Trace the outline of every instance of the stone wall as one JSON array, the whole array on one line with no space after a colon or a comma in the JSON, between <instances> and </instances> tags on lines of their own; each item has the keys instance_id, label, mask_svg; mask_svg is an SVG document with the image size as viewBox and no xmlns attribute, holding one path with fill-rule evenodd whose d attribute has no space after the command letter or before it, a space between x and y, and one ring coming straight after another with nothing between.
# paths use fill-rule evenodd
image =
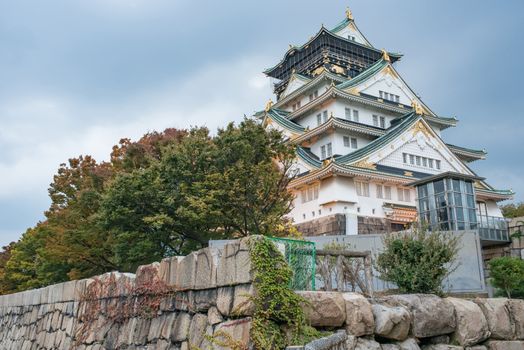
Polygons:
<instances>
[{"instance_id":1,"label":"stone wall","mask_svg":"<svg viewBox=\"0 0 524 350\"><path fill-rule=\"evenodd\" d=\"M346 218L344 214L334 214L295 225L299 232L303 233L305 237L306 236L336 235L346 235Z\"/></svg>"},{"instance_id":2,"label":"stone wall","mask_svg":"<svg viewBox=\"0 0 524 350\"><path fill-rule=\"evenodd\" d=\"M211 248L202 249L187 256L166 259L161 262L139 267L136 274L109 273L95 278L64 283L43 288L0 297L0 349L151 349L223 349L218 343L235 341L249 346L252 306L247 296L253 292L249 253L246 239L227 244L222 251Z\"/></svg>"},{"instance_id":3,"label":"stone wall","mask_svg":"<svg viewBox=\"0 0 524 350\"><path fill-rule=\"evenodd\" d=\"M343 349L352 350L374 349L379 350L462 350L466 349L477 350L524 350L524 300L492 299L474 299L442 298L432 295L395 295L369 300L355 293L321 292L300 292L311 304L304 309L312 325L319 328L332 328L345 330L348 335Z\"/></svg>"}]
</instances>

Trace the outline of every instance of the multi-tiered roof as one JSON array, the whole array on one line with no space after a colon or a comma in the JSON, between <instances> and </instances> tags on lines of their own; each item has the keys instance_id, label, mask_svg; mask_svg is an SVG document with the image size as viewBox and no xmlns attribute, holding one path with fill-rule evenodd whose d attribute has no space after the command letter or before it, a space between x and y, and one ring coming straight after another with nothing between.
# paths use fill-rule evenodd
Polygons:
<instances>
[{"instance_id":1,"label":"multi-tiered roof","mask_svg":"<svg viewBox=\"0 0 524 350\"><path fill-rule=\"evenodd\" d=\"M357 27L349 9L345 19L332 30L322 27L316 35L300 47L291 46L282 59L276 66L266 70L265 74L277 80L274 86L277 102L269 102L262 114L266 124L273 123L286 132L290 138L297 146L297 158L308 168L290 186L296 186L337 174L349 176L360 176L405 184L432 174L407 170L378 164L400 138L404 139L407 131L414 135L419 132L432 139L435 146L444 151L456 169L465 174L475 175L466 163L485 158L487 152L444 143L440 136L440 131L457 125L457 118L442 117L433 112L406 83L395 69L393 63L399 60L402 55L374 48ZM342 118L332 114L321 124L312 128L305 127L298 122L313 110L335 99L340 99L397 115L388 128L382 128ZM308 148L323 134L337 129L349 131L373 139L370 143L348 154L335 154L328 160L322 160ZM402 100L385 98L367 93L367 89L378 75L384 76L401 86L407 97ZM497 200L507 199L514 195L512 191L496 190L483 181L477 181L477 196ZM303 105L299 105L290 112L289 105L317 86L328 86L318 96Z\"/></svg>"}]
</instances>

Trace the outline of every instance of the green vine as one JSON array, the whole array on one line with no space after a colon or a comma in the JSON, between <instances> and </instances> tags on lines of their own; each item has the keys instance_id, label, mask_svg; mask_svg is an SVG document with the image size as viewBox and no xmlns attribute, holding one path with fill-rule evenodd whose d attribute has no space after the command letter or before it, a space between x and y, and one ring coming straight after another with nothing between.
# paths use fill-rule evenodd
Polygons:
<instances>
[{"instance_id":1,"label":"green vine","mask_svg":"<svg viewBox=\"0 0 524 350\"><path fill-rule=\"evenodd\" d=\"M254 274L254 285L257 292L252 297L255 307L251 332L251 337L256 349L280 350L289 345L302 345L314 339L320 338L322 334L307 324L305 315L301 306L308 302L289 288L293 273L282 255L268 238L261 238L249 240L251 261Z\"/></svg>"}]
</instances>

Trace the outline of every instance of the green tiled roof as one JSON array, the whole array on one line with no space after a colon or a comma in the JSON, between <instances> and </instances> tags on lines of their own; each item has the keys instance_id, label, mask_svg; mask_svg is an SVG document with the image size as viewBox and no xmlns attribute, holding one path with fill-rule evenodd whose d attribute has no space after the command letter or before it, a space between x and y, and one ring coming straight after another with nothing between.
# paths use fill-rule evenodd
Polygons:
<instances>
[{"instance_id":1,"label":"green tiled roof","mask_svg":"<svg viewBox=\"0 0 524 350\"><path fill-rule=\"evenodd\" d=\"M477 150L451 144L446 144L451 150L455 150L462 151L474 154L481 156L484 156L488 153L484 150Z\"/></svg>"},{"instance_id":2,"label":"green tiled roof","mask_svg":"<svg viewBox=\"0 0 524 350\"><path fill-rule=\"evenodd\" d=\"M289 112L277 109L271 109L267 112L267 116L273 120L278 124L284 128L296 133L303 133L305 130L305 128L294 122L288 119L287 120L287 115Z\"/></svg>"},{"instance_id":3,"label":"green tiled roof","mask_svg":"<svg viewBox=\"0 0 524 350\"><path fill-rule=\"evenodd\" d=\"M412 112L411 112L402 117L402 121L396 124L388 129L386 134L374 140L365 146L351 153L336 158L335 160L337 163L348 164L355 162L361 159L384 146L408 129L418 120L423 117Z\"/></svg>"},{"instance_id":4,"label":"green tiled roof","mask_svg":"<svg viewBox=\"0 0 524 350\"><path fill-rule=\"evenodd\" d=\"M347 87L352 87L362 82L371 77L387 66L389 62L382 58L353 78L347 81L337 85L337 88L342 89L349 88Z\"/></svg>"},{"instance_id":5,"label":"green tiled roof","mask_svg":"<svg viewBox=\"0 0 524 350\"><path fill-rule=\"evenodd\" d=\"M312 153L307 149L300 146L297 146L296 151L298 157L308 164L314 167L319 168L322 166L322 162Z\"/></svg>"}]
</instances>

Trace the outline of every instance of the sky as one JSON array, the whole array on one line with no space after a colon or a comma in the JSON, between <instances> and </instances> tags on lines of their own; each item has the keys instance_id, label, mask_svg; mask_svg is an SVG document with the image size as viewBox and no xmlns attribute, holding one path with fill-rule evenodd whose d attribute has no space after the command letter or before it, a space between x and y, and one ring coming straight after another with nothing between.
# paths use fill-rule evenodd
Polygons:
<instances>
[{"instance_id":1,"label":"sky","mask_svg":"<svg viewBox=\"0 0 524 350\"><path fill-rule=\"evenodd\" d=\"M515 201L524 201L524 128L522 107L524 70L520 66L523 59L524 1L450 0L429 1L339 0L192 1L186 0L0 0L0 246L19 238L24 231L38 222L49 205L47 190L60 163L82 154L90 154L98 160L107 160L111 147L124 137L136 139L148 131L204 125L214 129L262 109L272 94L270 82L261 72L277 63L291 44L301 45L317 32L322 24L330 29L343 19L346 6L350 5L358 26L375 47L405 54L396 66L407 82L435 112L443 116L456 116L460 121L457 127L443 131L446 142L489 151L487 160L473 162L471 167L497 188L517 191Z\"/></svg>"}]
</instances>

